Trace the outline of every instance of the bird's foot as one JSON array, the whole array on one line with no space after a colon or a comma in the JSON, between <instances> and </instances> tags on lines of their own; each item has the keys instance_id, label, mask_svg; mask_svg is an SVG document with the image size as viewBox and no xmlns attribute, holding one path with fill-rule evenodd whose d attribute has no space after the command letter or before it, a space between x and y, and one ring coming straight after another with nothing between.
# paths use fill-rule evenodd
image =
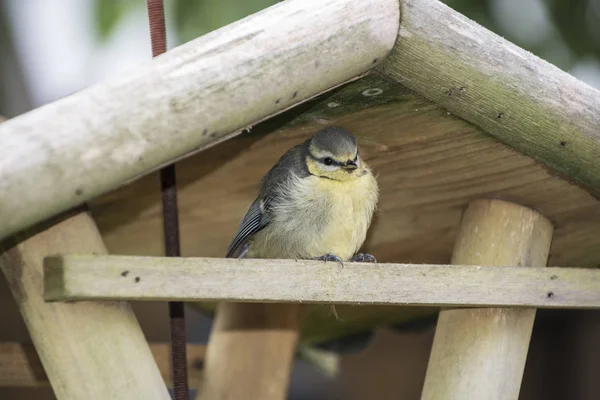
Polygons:
<instances>
[{"instance_id":1,"label":"bird's foot","mask_svg":"<svg viewBox=\"0 0 600 400\"><path fill-rule=\"evenodd\" d=\"M365 253L357 253L352 257L350 261L354 262L377 263L376 259L373 255Z\"/></svg>"},{"instance_id":2,"label":"bird's foot","mask_svg":"<svg viewBox=\"0 0 600 400\"><path fill-rule=\"evenodd\" d=\"M327 262L328 261L334 261L339 262L342 268L344 267L343 261L341 258L334 254L329 253L322 256L317 257L314 259Z\"/></svg>"}]
</instances>

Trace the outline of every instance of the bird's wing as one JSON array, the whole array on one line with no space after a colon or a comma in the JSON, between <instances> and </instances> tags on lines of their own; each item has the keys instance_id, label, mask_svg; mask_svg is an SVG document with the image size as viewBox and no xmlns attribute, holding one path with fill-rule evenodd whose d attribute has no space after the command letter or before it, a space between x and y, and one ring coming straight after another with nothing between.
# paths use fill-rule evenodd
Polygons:
<instances>
[{"instance_id":1,"label":"bird's wing","mask_svg":"<svg viewBox=\"0 0 600 400\"><path fill-rule=\"evenodd\" d=\"M281 195L279 189L292 175L303 177L308 176L308 171L303 161L302 147L306 145L306 143L295 146L286 152L261 180L259 186L260 196L252 203L242 221L229 247L226 258L243 258L248 248L248 239L257 232L266 227L271 219L269 218L273 205L281 200Z\"/></svg>"},{"instance_id":2,"label":"bird's wing","mask_svg":"<svg viewBox=\"0 0 600 400\"><path fill-rule=\"evenodd\" d=\"M226 255L226 258L243 258L248 248L248 239L257 232L264 228L269 222L269 211L272 198L268 197L265 199L256 199L251 205L242 220L234 237L231 242Z\"/></svg>"}]
</instances>

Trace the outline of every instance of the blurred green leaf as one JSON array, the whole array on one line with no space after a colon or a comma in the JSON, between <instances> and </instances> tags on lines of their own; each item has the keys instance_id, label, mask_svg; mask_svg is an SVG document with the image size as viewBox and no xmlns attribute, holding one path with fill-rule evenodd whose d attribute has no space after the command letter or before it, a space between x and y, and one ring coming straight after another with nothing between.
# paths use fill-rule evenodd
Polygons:
<instances>
[{"instance_id":1,"label":"blurred green leaf","mask_svg":"<svg viewBox=\"0 0 600 400\"><path fill-rule=\"evenodd\" d=\"M278 0L176 0L174 6L174 16L175 28L181 41L186 42L204 34L219 28L270 6L278 2Z\"/></svg>"},{"instance_id":2,"label":"blurred green leaf","mask_svg":"<svg viewBox=\"0 0 600 400\"><path fill-rule=\"evenodd\" d=\"M137 6L141 0L94 0L94 11L97 34L100 40L105 40L110 36L121 19L127 12Z\"/></svg>"},{"instance_id":3,"label":"blurred green leaf","mask_svg":"<svg viewBox=\"0 0 600 400\"><path fill-rule=\"evenodd\" d=\"M592 25L598 26L600 22L598 15L600 11L600 1L596 0L578 0L573 2L563 1L549 1L548 3L552 19L557 29L572 52L579 58L589 55L600 57L600 42L598 38L597 32L591 31Z\"/></svg>"}]
</instances>

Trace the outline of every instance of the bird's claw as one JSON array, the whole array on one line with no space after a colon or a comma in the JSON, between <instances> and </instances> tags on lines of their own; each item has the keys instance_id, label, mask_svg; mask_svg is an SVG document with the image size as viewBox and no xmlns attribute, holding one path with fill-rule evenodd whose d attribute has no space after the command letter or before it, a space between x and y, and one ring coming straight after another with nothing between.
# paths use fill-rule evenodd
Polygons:
<instances>
[{"instance_id":1,"label":"bird's claw","mask_svg":"<svg viewBox=\"0 0 600 400\"><path fill-rule=\"evenodd\" d=\"M377 263L376 259L373 255L365 253L357 253L352 257L350 261L354 262Z\"/></svg>"},{"instance_id":2,"label":"bird's claw","mask_svg":"<svg viewBox=\"0 0 600 400\"><path fill-rule=\"evenodd\" d=\"M339 262L342 268L344 267L343 261L341 258L334 254L329 253L322 256L317 257L314 259L327 262L328 261L334 261Z\"/></svg>"}]
</instances>

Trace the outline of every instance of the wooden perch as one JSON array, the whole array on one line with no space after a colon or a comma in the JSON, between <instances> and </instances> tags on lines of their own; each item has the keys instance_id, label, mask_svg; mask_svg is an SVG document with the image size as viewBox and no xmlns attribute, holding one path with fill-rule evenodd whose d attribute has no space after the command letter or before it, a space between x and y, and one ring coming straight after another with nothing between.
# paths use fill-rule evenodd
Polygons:
<instances>
[{"instance_id":1,"label":"wooden perch","mask_svg":"<svg viewBox=\"0 0 600 400\"><path fill-rule=\"evenodd\" d=\"M600 194L600 92L565 72L488 30L437 0L400 0L402 17L398 41L393 51L379 70L402 84L477 126L496 138L544 164L564 176L581 184L596 195Z\"/></svg>"},{"instance_id":2,"label":"wooden perch","mask_svg":"<svg viewBox=\"0 0 600 400\"><path fill-rule=\"evenodd\" d=\"M345 263L343 269L338 263L301 260L227 259L213 258L172 258L125 256L96 256L71 255L46 257L45 262L45 299L53 301L122 299L144 301L231 301L242 302L382 304L416 306L494 306L556 308L600 308L600 270L580 268L550 268L492 267L449 265L383 264Z\"/></svg>"},{"instance_id":3,"label":"wooden perch","mask_svg":"<svg viewBox=\"0 0 600 400\"><path fill-rule=\"evenodd\" d=\"M111 81L100 83L10 120L0 127L0 240L46 218L75 206L181 158L209 147L236 134L258 122L363 74L382 62L393 46L397 36L399 21L398 0L287 0L176 48L123 76Z\"/></svg>"},{"instance_id":4,"label":"wooden perch","mask_svg":"<svg viewBox=\"0 0 600 400\"><path fill-rule=\"evenodd\" d=\"M49 386L49 382L35 349L32 344L10 343L0 343L0 387L32 387ZM188 344L187 351L190 386L197 387L201 381L202 371L202 364L205 352L205 345ZM172 376L170 354L170 345L165 343L150 343L150 348L166 385L172 386Z\"/></svg>"}]
</instances>

